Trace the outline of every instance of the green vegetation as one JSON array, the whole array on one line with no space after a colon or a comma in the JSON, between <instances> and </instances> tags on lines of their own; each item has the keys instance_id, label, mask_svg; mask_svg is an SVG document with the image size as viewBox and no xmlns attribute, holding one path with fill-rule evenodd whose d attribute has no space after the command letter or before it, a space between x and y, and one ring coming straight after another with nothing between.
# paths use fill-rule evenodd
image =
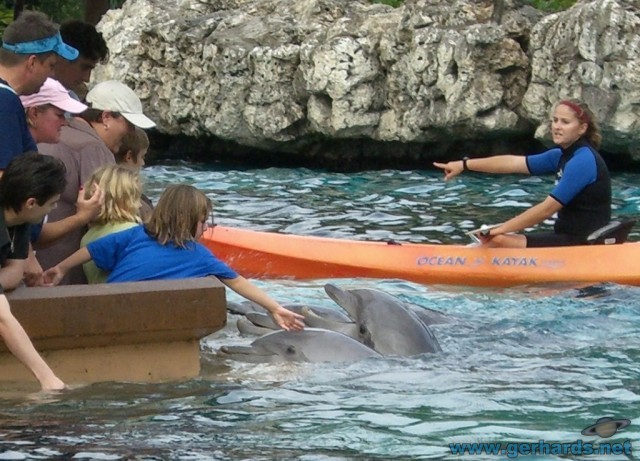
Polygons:
<instances>
[{"instance_id":1,"label":"green vegetation","mask_svg":"<svg viewBox=\"0 0 640 461\"><path fill-rule=\"evenodd\" d=\"M3 31L8 24L13 20L13 9L9 9L5 7L6 6L0 4L0 31Z\"/></svg>"},{"instance_id":2,"label":"green vegetation","mask_svg":"<svg viewBox=\"0 0 640 461\"><path fill-rule=\"evenodd\" d=\"M58 23L71 18L82 18L84 14L84 2L80 1L60 0L38 0L40 1L30 3L35 3L31 9L36 9L43 12L53 20Z\"/></svg>"},{"instance_id":3,"label":"green vegetation","mask_svg":"<svg viewBox=\"0 0 640 461\"><path fill-rule=\"evenodd\" d=\"M554 12L561 11L567 9L576 3L577 0L528 0L527 2L533 7L540 10L550 12ZM369 0L373 3L377 3L389 5L393 7L398 7L403 4L404 0Z\"/></svg>"},{"instance_id":4,"label":"green vegetation","mask_svg":"<svg viewBox=\"0 0 640 461\"><path fill-rule=\"evenodd\" d=\"M565 10L574 5L577 0L531 0L529 3L535 8L541 10L551 12L555 12Z\"/></svg>"},{"instance_id":5,"label":"green vegetation","mask_svg":"<svg viewBox=\"0 0 640 461\"><path fill-rule=\"evenodd\" d=\"M82 19L85 15L85 1L81 0L23 0L21 3L24 9L28 9L42 11L54 21L60 23L68 19ZM5 0L0 2L0 34L4 29L13 19L14 10L17 0ZM109 0L110 8L120 8L125 0Z\"/></svg>"},{"instance_id":6,"label":"green vegetation","mask_svg":"<svg viewBox=\"0 0 640 461\"><path fill-rule=\"evenodd\" d=\"M72 18L82 18L84 14L84 3L80 0L26 0L24 3L24 9L34 9L43 12L55 21L60 22ZM0 20L2 23L2 30L13 18L15 2L11 1L5 1L0 4Z\"/></svg>"},{"instance_id":7,"label":"green vegetation","mask_svg":"<svg viewBox=\"0 0 640 461\"><path fill-rule=\"evenodd\" d=\"M376 3L388 5L393 7L396 8L402 5L403 1L404 0L371 0L371 3Z\"/></svg>"}]
</instances>

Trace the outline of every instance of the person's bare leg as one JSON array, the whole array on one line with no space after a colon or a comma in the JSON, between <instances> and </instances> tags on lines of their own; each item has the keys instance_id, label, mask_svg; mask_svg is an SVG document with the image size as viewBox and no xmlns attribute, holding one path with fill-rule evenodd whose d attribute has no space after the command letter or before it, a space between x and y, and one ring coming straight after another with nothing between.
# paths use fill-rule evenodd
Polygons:
<instances>
[{"instance_id":1,"label":"person's bare leg","mask_svg":"<svg viewBox=\"0 0 640 461\"><path fill-rule=\"evenodd\" d=\"M527 241L525 235L515 234L502 234L494 237L488 242L482 246L493 248L526 248Z\"/></svg>"}]
</instances>

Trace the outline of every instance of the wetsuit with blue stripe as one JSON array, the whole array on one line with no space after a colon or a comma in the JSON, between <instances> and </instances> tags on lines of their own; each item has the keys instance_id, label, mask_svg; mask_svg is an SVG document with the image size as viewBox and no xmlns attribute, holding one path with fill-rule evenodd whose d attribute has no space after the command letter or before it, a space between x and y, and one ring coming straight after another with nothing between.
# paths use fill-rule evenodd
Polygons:
<instances>
[{"instance_id":1,"label":"wetsuit with blue stripe","mask_svg":"<svg viewBox=\"0 0 640 461\"><path fill-rule=\"evenodd\" d=\"M549 235L537 237L535 233L527 237L527 246L548 246L568 244L582 244L588 235L597 229L609 223L611 216L611 182L608 169L600 154L582 137L566 149L557 147L540 154L528 156L526 160L529 171L532 175L539 175L555 173L558 181L549 195L564 206L558 213L554 228L555 238ZM545 245L540 244L539 238L545 241Z\"/></svg>"}]
</instances>

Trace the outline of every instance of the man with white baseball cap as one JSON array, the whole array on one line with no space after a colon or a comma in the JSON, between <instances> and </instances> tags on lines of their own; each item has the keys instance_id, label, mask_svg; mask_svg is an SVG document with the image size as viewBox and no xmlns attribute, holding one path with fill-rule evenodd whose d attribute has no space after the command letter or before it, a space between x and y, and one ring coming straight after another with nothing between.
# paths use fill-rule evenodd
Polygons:
<instances>
[{"instance_id":1,"label":"man with white baseball cap","mask_svg":"<svg viewBox=\"0 0 640 461\"><path fill-rule=\"evenodd\" d=\"M63 193L56 209L49 214L48 222L53 223L73 215L76 211L76 203L79 188L88 180L96 169L102 166L115 163L114 153L118 151L125 135L133 131L135 126L142 128L152 128L156 124L144 114L142 104L135 92L119 81L110 80L98 83L86 94L86 102L89 108L72 119L62 128L60 142L56 144L41 144L37 146L41 153L59 158L67 168L67 187ZM70 232L51 246L38 250L37 257L44 270L54 266L80 248L80 242L85 230L84 228ZM77 271L69 271L62 283L67 284L87 283L83 270L81 266Z\"/></svg>"},{"instance_id":2,"label":"man with white baseball cap","mask_svg":"<svg viewBox=\"0 0 640 461\"><path fill-rule=\"evenodd\" d=\"M137 95L130 88L118 81L112 80L99 83L86 94L86 101L92 109L97 109L115 112L119 113L134 125L140 128L145 129L153 128L156 124L144 114L141 102Z\"/></svg>"}]
</instances>

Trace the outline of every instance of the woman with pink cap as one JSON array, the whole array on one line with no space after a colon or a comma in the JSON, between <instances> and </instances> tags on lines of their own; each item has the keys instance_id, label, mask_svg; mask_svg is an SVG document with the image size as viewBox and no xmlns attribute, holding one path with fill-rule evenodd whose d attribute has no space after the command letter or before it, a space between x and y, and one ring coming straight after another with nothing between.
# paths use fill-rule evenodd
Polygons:
<instances>
[{"instance_id":1,"label":"woman with pink cap","mask_svg":"<svg viewBox=\"0 0 640 461\"><path fill-rule=\"evenodd\" d=\"M611 182L608 168L597 150L601 140L601 135L593 113L585 103L575 99L566 99L558 102L554 107L551 119L551 133L555 147L543 153L528 156L506 155L470 159L466 156L461 160L444 163L434 163L435 166L444 170L446 181L465 171L488 173L517 173L533 175L556 174L557 181L551 192L544 200L511 219L482 233L479 237L484 246L517 248L564 246L584 244L591 233L608 224L611 218ZM536 225L557 214L553 232L522 235L514 233Z\"/></svg>"},{"instance_id":2,"label":"woman with pink cap","mask_svg":"<svg viewBox=\"0 0 640 461\"><path fill-rule=\"evenodd\" d=\"M37 93L25 96L19 96L24 107L28 128L36 143L59 143L62 127L67 124L66 113L77 114L86 110L88 106L72 98L67 90L56 79L48 78ZM54 223L42 223L38 225L32 225L31 236L32 245L36 247L43 247L51 244L73 230L82 228L97 216L101 209L102 201L102 191L96 187L91 197L86 199L83 190L79 192L76 204L76 213ZM42 269L35 256L34 252L30 251L26 263L24 278L25 283L29 286L41 284Z\"/></svg>"},{"instance_id":3,"label":"woman with pink cap","mask_svg":"<svg viewBox=\"0 0 640 461\"><path fill-rule=\"evenodd\" d=\"M49 222L54 223L75 214L79 189L99 167L115 163L114 153L118 151L123 138L128 133L133 131L135 126L144 129L153 128L156 124L143 113L142 103L135 92L121 82L111 80L96 84L86 95L87 109L69 120L67 125L62 127L58 144L38 144L38 149L41 153L59 158L67 168L67 186L55 210L49 214ZM83 227L71 231L52 245L37 252L38 260L44 269L52 267L80 248L80 241L87 228ZM87 283L81 267L68 273L62 284Z\"/></svg>"},{"instance_id":4,"label":"woman with pink cap","mask_svg":"<svg viewBox=\"0 0 640 461\"><path fill-rule=\"evenodd\" d=\"M88 107L84 104L72 98L67 90L56 80L52 78L48 78L37 93L19 97L25 109L28 127L30 132L36 143L55 143L59 142L62 127L67 124L65 113L78 114L85 111Z\"/></svg>"}]
</instances>

